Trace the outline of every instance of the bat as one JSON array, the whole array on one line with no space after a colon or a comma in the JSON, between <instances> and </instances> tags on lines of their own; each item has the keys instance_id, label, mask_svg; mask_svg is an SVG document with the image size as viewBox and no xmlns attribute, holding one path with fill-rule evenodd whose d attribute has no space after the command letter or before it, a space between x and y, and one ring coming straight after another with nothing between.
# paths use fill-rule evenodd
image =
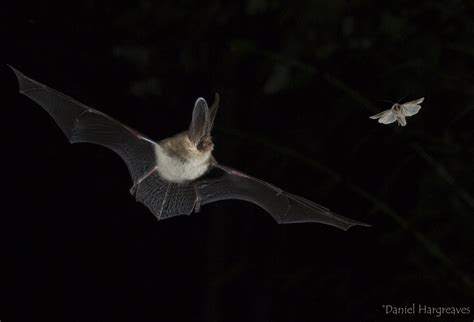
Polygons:
<instances>
[{"instance_id":1,"label":"bat","mask_svg":"<svg viewBox=\"0 0 474 322\"><path fill-rule=\"evenodd\" d=\"M211 135L220 97L216 92L213 104L209 108L204 98L198 98L195 102L190 125L187 130L157 142L111 117L68 96L26 76L14 68L10 66L16 76L19 84L19 92L36 102L48 112L71 143L89 142L106 147L117 153L126 164L133 182L130 193L150 210L158 220L180 215L189 215L193 212L199 212L202 205L226 199L235 199L247 201L258 205L270 214L278 224L312 222L327 224L345 230L355 225L370 226L362 222L350 219L334 213L328 209L304 198L286 192L266 182L229 167L219 164L212 155L214 146Z\"/></svg>"},{"instance_id":2,"label":"bat","mask_svg":"<svg viewBox=\"0 0 474 322\"><path fill-rule=\"evenodd\" d=\"M425 98L423 96L422 98L408 102L403 104L395 103L392 105L391 109L387 110L372 116L370 116L370 119L378 119L378 122L384 124L390 124L396 121L399 123L397 124L405 127L407 123L405 118L417 114L421 108L421 104Z\"/></svg>"}]
</instances>

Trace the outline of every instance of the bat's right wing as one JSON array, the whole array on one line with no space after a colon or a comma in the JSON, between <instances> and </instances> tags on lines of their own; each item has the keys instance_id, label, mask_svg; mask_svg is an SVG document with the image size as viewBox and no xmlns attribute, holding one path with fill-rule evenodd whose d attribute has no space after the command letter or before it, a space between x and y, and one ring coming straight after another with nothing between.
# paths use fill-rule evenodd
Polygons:
<instances>
[{"instance_id":1,"label":"bat's right wing","mask_svg":"<svg viewBox=\"0 0 474 322\"><path fill-rule=\"evenodd\" d=\"M95 109L91 108L68 96L27 77L17 70L10 66L14 72L18 80L20 92L36 102L45 109L56 122L71 143L86 142L102 145L116 152L125 162L135 185L152 171L156 165L154 147L156 143L138 132L105 114Z\"/></svg>"},{"instance_id":2,"label":"bat's right wing","mask_svg":"<svg viewBox=\"0 0 474 322\"><path fill-rule=\"evenodd\" d=\"M219 164L213 165L223 171L223 175L217 178L207 179L203 179L197 183L198 201L200 204L204 204L227 199L238 199L251 202L259 206L268 212L280 224L288 223L316 222L334 226L341 229L346 230L355 225L366 226L371 226L361 222L350 219L334 213L328 209L304 198L286 192L262 180L247 175L241 172Z\"/></svg>"}]
</instances>

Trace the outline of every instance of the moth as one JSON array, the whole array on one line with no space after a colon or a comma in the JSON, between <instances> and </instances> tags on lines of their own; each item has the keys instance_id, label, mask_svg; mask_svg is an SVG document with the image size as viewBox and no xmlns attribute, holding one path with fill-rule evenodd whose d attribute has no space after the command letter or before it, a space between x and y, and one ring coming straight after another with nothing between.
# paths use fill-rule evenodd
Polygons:
<instances>
[{"instance_id":1,"label":"moth","mask_svg":"<svg viewBox=\"0 0 474 322\"><path fill-rule=\"evenodd\" d=\"M214 146L211 133L219 103L219 96L216 92L214 103L209 108L205 99L201 97L195 101L190 128L171 137L156 141L117 120L66 95L32 79L10 66L17 77L20 92L36 102L48 112L71 143L88 142L104 146L116 152L126 164L133 182L130 193L150 210L158 220L180 215L189 215L193 212L199 212L202 205L226 199L238 199L253 203L264 209L279 223L290 223L313 222L331 225L344 230L356 225L367 226L367 224L341 216L320 205L301 197L284 191L266 182L229 167L222 165L216 161L212 154Z\"/></svg>"},{"instance_id":2,"label":"moth","mask_svg":"<svg viewBox=\"0 0 474 322\"><path fill-rule=\"evenodd\" d=\"M422 98L405 103L404 104L394 103L390 109L369 117L372 119L378 119L378 122L384 124L390 124L396 121L399 123L397 124L405 127L407 123L406 121L406 117L412 116L418 113L421 108L421 104L425 98L423 96Z\"/></svg>"}]
</instances>

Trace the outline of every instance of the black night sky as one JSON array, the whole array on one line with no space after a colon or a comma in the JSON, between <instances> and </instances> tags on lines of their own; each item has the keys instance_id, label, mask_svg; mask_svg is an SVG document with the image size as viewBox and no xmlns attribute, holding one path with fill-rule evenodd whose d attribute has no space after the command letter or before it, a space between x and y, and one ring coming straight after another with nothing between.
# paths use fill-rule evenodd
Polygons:
<instances>
[{"instance_id":1,"label":"black night sky","mask_svg":"<svg viewBox=\"0 0 474 322\"><path fill-rule=\"evenodd\" d=\"M473 170L474 40L473 2L467 1L307 1L249 0L231 3L217 1L161 1L139 0L126 3L92 0L67 2L21 1L0 4L0 81L2 85L2 174L0 321L194 321L218 322L237 321L472 321L474 317L474 174ZM195 99L201 95L211 102L216 91L221 94L221 105L214 128L215 157L221 163L238 169L321 204L345 216L372 224L372 228L356 227L346 232L320 224L278 225L266 212L252 204L241 201L225 201L203 206L200 213L159 221L128 193L132 181L119 155L91 143L70 145L48 114L38 105L18 93L16 79L6 64L119 120L157 140L187 129ZM368 117L392 106L386 100L405 102L425 96L420 113L407 119L407 126L382 125ZM433 315L421 312L401 314L386 313L386 306L408 307L412 304L445 308L468 308L469 313Z\"/></svg>"}]
</instances>

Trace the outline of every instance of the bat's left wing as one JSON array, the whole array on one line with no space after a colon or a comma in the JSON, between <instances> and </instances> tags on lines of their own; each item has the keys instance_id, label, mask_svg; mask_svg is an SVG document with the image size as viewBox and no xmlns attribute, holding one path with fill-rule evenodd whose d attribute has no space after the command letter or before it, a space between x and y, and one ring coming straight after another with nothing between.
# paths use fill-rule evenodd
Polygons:
<instances>
[{"instance_id":1,"label":"bat's left wing","mask_svg":"<svg viewBox=\"0 0 474 322\"><path fill-rule=\"evenodd\" d=\"M126 164L134 183L130 192L135 195L136 199L146 205L159 220L173 216L191 213L196 203L196 194L193 184L178 184L165 181L158 175L155 148L156 143L144 135L117 120L62 93L32 79L10 66L18 79L20 92L36 102L46 110L55 121L71 143L77 143L86 142L100 145L109 148L118 154Z\"/></svg>"},{"instance_id":2,"label":"bat's left wing","mask_svg":"<svg viewBox=\"0 0 474 322\"><path fill-rule=\"evenodd\" d=\"M251 202L259 206L268 212L279 223L293 223L312 222L321 223L334 226L341 229L346 230L353 226L371 226L362 222L350 219L334 213L328 209L304 198L286 192L262 180L255 178L233 169L216 163L214 166L223 171L223 175L217 178L207 179L203 179L197 183L198 199L199 204L204 204L227 199L238 199Z\"/></svg>"},{"instance_id":3,"label":"bat's left wing","mask_svg":"<svg viewBox=\"0 0 474 322\"><path fill-rule=\"evenodd\" d=\"M18 80L20 93L35 101L48 112L71 143L89 142L109 148L118 154L126 164L134 183L132 190L133 193L141 181L148 176L156 168L155 147L156 143L144 135L113 118L66 95L26 76L11 66ZM164 182L159 182L162 189Z\"/></svg>"}]
</instances>

